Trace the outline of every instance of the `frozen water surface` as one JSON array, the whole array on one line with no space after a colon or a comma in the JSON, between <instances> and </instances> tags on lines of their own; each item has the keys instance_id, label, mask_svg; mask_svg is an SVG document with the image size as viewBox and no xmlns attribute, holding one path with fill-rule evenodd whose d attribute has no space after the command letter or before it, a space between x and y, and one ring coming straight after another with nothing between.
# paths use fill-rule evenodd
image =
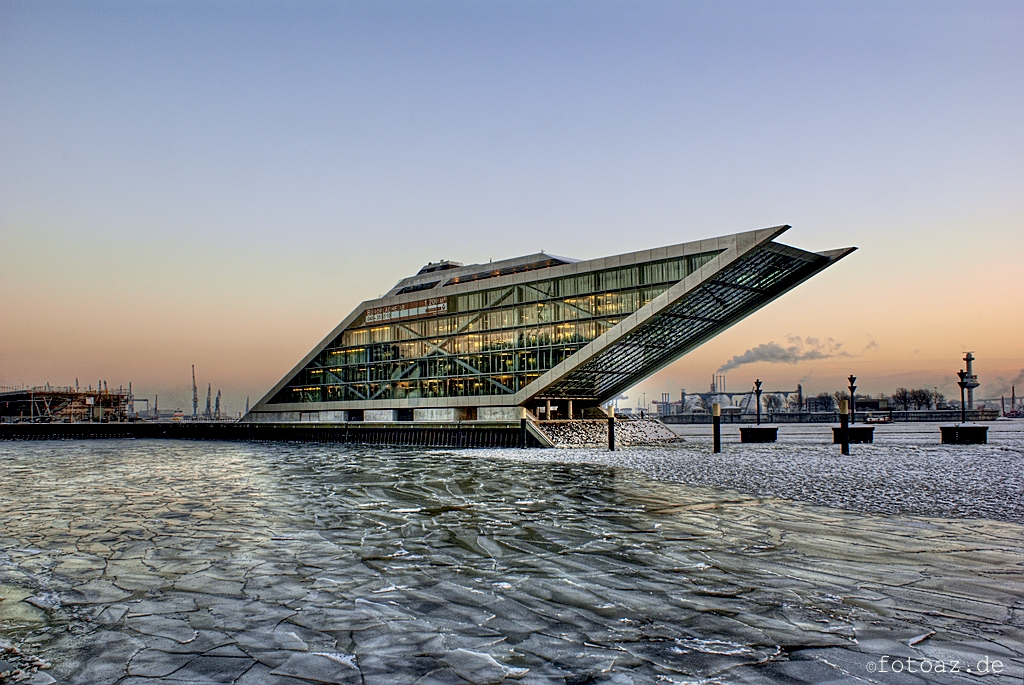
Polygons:
<instances>
[{"instance_id":1,"label":"frozen water surface","mask_svg":"<svg viewBox=\"0 0 1024 685\"><path fill-rule=\"evenodd\" d=\"M963 670L986 658L1004 663L1004 674L986 676L983 682L1020 682L1024 669L1024 527L1010 521L885 517L852 510L880 511L910 483L928 481L928 468L950 470L972 488L989 476L1003 479L1006 490L984 489L984 500L997 509L1002 492L1017 493L1001 509L1020 512L1021 445L1011 436L954 452L922 439L897 435L892 445L857 446L846 462L820 440L820 433L769 447L728 444L720 461L697 432L683 445L616 452L378 449L349 446L137 441L7 443L0 446L0 583L11 598L0 602L0 636L54 665L27 682L90 683L537 683L978 682ZM878 673L881 658L946 665L944 674ZM842 509L738 493L743 489L851 507ZM877 493L858 472L896 477ZM859 493L846 503L822 495L838 488ZM901 463L924 471L912 479L897 479ZM892 510L927 514L915 498ZM990 509L962 508L949 514L984 517Z\"/></svg>"}]
</instances>

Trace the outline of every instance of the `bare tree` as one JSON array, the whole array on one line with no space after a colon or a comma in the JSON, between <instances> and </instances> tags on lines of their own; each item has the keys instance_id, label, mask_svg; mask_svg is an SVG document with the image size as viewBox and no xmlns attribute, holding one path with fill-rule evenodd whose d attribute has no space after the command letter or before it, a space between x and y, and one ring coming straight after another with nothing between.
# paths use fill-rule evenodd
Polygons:
<instances>
[{"instance_id":1,"label":"bare tree","mask_svg":"<svg viewBox=\"0 0 1024 685\"><path fill-rule=\"evenodd\" d=\"M783 405L782 398L776 394L769 394L766 400L766 407L769 417L773 417L775 413L781 409Z\"/></svg>"},{"instance_id":2,"label":"bare tree","mask_svg":"<svg viewBox=\"0 0 1024 685\"><path fill-rule=\"evenodd\" d=\"M932 392L934 406L937 410L939 408L940 404L944 403L946 399L942 393L937 391Z\"/></svg>"},{"instance_id":3,"label":"bare tree","mask_svg":"<svg viewBox=\"0 0 1024 685\"><path fill-rule=\"evenodd\" d=\"M932 401L932 391L925 389L915 389L911 391L911 400L917 410L930 408Z\"/></svg>"},{"instance_id":4,"label":"bare tree","mask_svg":"<svg viewBox=\"0 0 1024 685\"><path fill-rule=\"evenodd\" d=\"M912 392L906 388L898 388L893 395L891 399L896 406L902 408L904 411L909 410L911 404L913 400Z\"/></svg>"},{"instance_id":5,"label":"bare tree","mask_svg":"<svg viewBox=\"0 0 1024 685\"><path fill-rule=\"evenodd\" d=\"M835 391L833 395L837 407L844 400L849 401L849 393L842 391Z\"/></svg>"},{"instance_id":6,"label":"bare tree","mask_svg":"<svg viewBox=\"0 0 1024 685\"><path fill-rule=\"evenodd\" d=\"M821 409L825 411L832 411L835 406L835 400L833 396L826 392L821 392L817 396Z\"/></svg>"}]
</instances>

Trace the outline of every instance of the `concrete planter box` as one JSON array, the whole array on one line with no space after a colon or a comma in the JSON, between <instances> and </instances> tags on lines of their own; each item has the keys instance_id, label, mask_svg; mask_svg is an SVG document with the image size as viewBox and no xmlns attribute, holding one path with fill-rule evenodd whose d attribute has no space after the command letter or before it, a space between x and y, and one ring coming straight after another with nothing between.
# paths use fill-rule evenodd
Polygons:
<instances>
[{"instance_id":1,"label":"concrete planter box","mask_svg":"<svg viewBox=\"0 0 1024 685\"><path fill-rule=\"evenodd\" d=\"M848 436L848 442L851 444L860 444L873 443L873 436L874 426L855 425L846 429ZM842 427L833 427L833 444L842 444Z\"/></svg>"},{"instance_id":2,"label":"concrete planter box","mask_svg":"<svg viewBox=\"0 0 1024 685\"><path fill-rule=\"evenodd\" d=\"M740 430L741 443L772 443L777 441L778 426L752 426L750 427L741 427Z\"/></svg>"},{"instance_id":3,"label":"concrete planter box","mask_svg":"<svg viewBox=\"0 0 1024 685\"><path fill-rule=\"evenodd\" d=\"M987 426L972 424L958 424L950 426L940 426L941 438L941 444L987 444Z\"/></svg>"},{"instance_id":4,"label":"concrete planter box","mask_svg":"<svg viewBox=\"0 0 1024 685\"><path fill-rule=\"evenodd\" d=\"M874 426L855 425L846 429L848 437L849 444L858 444L873 443L873 436ZM833 427L833 444L842 444L842 433L844 429L840 427Z\"/></svg>"}]
</instances>

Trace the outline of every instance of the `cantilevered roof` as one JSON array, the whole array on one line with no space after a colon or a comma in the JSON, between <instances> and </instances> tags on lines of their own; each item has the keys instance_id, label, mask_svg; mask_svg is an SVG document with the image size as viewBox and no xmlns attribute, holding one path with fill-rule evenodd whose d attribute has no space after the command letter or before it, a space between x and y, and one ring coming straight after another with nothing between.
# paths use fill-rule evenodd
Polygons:
<instances>
[{"instance_id":1,"label":"cantilevered roof","mask_svg":"<svg viewBox=\"0 0 1024 685\"><path fill-rule=\"evenodd\" d=\"M590 398L604 403L648 377L851 252L856 248L820 253L812 253L766 240L717 270L709 263L708 273L695 274L672 288L646 307L588 345L524 390L531 398Z\"/></svg>"}]
</instances>

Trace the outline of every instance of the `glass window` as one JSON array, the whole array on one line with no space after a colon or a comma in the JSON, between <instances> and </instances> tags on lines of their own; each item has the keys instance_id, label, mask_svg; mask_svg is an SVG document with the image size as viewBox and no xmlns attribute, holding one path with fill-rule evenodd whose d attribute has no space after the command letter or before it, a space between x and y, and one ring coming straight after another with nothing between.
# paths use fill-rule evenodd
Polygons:
<instances>
[{"instance_id":1,"label":"glass window","mask_svg":"<svg viewBox=\"0 0 1024 685\"><path fill-rule=\"evenodd\" d=\"M362 316L276 396L272 402L311 402L396 397L429 397L513 393L562 361L716 256L715 252L476 292L449 297L439 297L376 310L370 326ZM766 287L782 276L757 274L757 283Z\"/></svg>"}]
</instances>

